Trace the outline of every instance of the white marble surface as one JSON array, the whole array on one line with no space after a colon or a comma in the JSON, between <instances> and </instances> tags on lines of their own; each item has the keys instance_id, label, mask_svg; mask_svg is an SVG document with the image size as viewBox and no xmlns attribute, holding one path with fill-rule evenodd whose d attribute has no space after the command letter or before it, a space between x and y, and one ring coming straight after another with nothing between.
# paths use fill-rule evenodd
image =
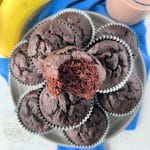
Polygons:
<instances>
[{"instance_id":1,"label":"white marble surface","mask_svg":"<svg viewBox=\"0 0 150 150\"><path fill-rule=\"evenodd\" d=\"M0 150L54 150L56 149L56 145L50 144L47 140L39 138L39 136L33 135L26 132L20 125L17 120L15 112L15 108L10 96L7 82L0 75ZM138 123L136 130L132 131L124 131L110 141L109 140L106 144L106 150L149 150L150 148L150 116L149 118L150 110L150 80L149 78L146 88L143 104ZM148 30L147 35L147 44L150 55L150 15L146 20L146 25Z\"/></svg>"}]
</instances>

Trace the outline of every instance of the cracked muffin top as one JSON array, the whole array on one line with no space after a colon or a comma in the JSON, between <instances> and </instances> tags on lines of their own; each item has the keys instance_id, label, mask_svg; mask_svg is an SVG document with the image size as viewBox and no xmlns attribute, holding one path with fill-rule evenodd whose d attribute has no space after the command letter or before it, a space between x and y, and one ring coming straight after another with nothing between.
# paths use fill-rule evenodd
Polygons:
<instances>
[{"instance_id":1,"label":"cracked muffin top","mask_svg":"<svg viewBox=\"0 0 150 150\"><path fill-rule=\"evenodd\" d=\"M142 92L141 86L137 77L133 75L132 75L125 85L119 90L111 93L103 94L97 93L97 99L101 106L108 112L118 114L122 114L127 113L131 111L138 105L140 100L141 100L141 90Z\"/></svg>"},{"instance_id":2,"label":"cracked muffin top","mask_svg":"<svg viewBox=\"0 0 150 150\"><path fill-rule=\"evenodd\" d=\"M77 96L75 96L69 93L64 93L56 97L50 94L46 87L44 88L40 95L39 101L40 111L41 111L43 116L45 117L47 121L53 124L63 126L73 126L78 124L85 118L88 113L90 109L91 103L86 101L86 100Z\"/></svg>"},{"instance_id":3,"label":"cracked muffin top","mask_svg":"<svg viewBox=\"0 0 150 150\"><path fill-rule=\"evenodd\" d=\"M62 19L64 20L73 26L75 31L78 35L80 39L82 42L82 46L86 46L90 41L92 34L92 29L91 24L89 18L83 14L78 12L69 12L69 11L58 15L58 19Z\"/></svg>"},{"instance_id":4,"label":"cracked muffin top","mask_svg":"<svg viewBox=\"0 0 150 150\"><path fill-rule=\"evenodd\" d=\"M99 142L99 141L104 134L104 133L106 130L108 124L106 116L102 110L96 106L95 105L92 113L89 119L82 125L78 128L67 131L65 133L67 137L70 141L76 145L83 146L89 146Z\"/></svg>"},{"instance_id":5,"label":"cracked muffin top","mask_svg":"<svg viewBox=\"0 0 150 150\"><path fill-rule=\"evenodd\" d=\"M101 63L104 68L105 68L106 72L106 78L102 85L103 90L104 89L108 89L106 88L112 87L116 85L124 79L128 72L129 68L129 57L127 51L127 49L121 44L116 41L110 40L103 40L101 41L97 41L93 44L87 52L95 56Z\"/></svg>"},{"instance_id":6,"label":"cracked muffin top","mask_svg":"<svg viewBox=\"0 0 150 150\"><path fill-rule=\"evenodd\" d=\"M23 43L17 46L14 51L11 57L10 62L10 70L15 77L16 78L21 82L27 84L34 84L39 83L43 81L43 78L41 73L38 73L38 72L35 68L31 60L28 55L27 50L28 46L28 42L24 42L26 43Z\"/></svg>"},{"instance_id":7,"label":"cracked muffin top","mask_svg":"<svg viewBox=\"0 0 150 150\"><path fill-rule=\"evenodd\" d=\"M18 116L21 123L26 128L32 132L39 133L45 132L51 129L49 128L47 123L43 121L38 113L38 108L37 104L39 99L39 90L34 90L36 91L32 91L25 95L24 98L23 98L18 110Z\"/></svg>"},{"instance_id":8,"label":"cracked muffin top","mask_svg":"<svg viewBox=\"0 0 150 150\"><path fill-rule=\"evenodd\" d=\"M43 71L43 66L44 60L50 52L55 51L66 46L73 45L77 46L81 46L81 43L78 36L70 25L69 25L64 21L58 20L60 21L51 21L51 20L40 24L33 32L30 37L29 40L28 53L32 60L36 68L41 72Z\"/></svg>"}]
</instances>

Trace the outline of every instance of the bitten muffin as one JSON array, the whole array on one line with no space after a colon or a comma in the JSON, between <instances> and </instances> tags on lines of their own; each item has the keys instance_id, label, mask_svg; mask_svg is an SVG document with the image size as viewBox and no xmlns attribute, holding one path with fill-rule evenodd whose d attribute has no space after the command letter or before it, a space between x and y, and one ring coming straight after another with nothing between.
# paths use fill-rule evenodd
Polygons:
<instances>
[{"instance_id":1,"label":"bitten muffin","mask_svg":"<svg viewBox=\"0 0 150 150\"><path fill-rule=\"evenodd\" d=\"M65 130L65 134L67 138L72 143L77 146L90 146L96 144L101 140L103 136L106 136L106 131L108 127L108 121L106 116L102 110L101 110L96 106L95 106L93 111L89 119L82 125L78 128L66 131Z\"/></svg>"},{"instance_id":2,"label":"bitten muffin","mask_svg":"<svg viewBox=\"0 0 150 150\"><path fill-rule=\"evenodd\" d=\"M65 9L67 10L61 11L63 12L58 13L58 19L61 19L66 21L73 26L74 29L76 33L79 37L79 38L82 42L82 46L86 46L90 41L92 37L92 30L93 30L91 25L90 18L87 14L81 11L75 9L71 10Z\"/></svg>"},{"instance_id":3,"label":"bitten muffin","mask_svg":"<svg viewBox=\"0 0 150 150\"><path fill-rule=\"evenodd\" d=\"M98 103L108 112L113 114L117 116L117 115L129 113L135 111L137 107L138 106L141 99L142 94L141 83L140 83L138 78L134 75L132 75L126 84L119 90L115 92L104 94L97 93L97 94L96 98Z\"/></svg>"},{"instance_id":4,"label":"bitten muffin","mask_svg":"<svg viewBox=\"0 0 150 150\"><path fill-rule=\"evenodd\" d=\"M79 96L88 100L92 99L96 92L100 87L106 76L104 75L106 74L104 69L97 59L91 56L87 53L76 47L65 47L65 48L56 52L52 53L50 53L45 61L44 66L44 76L47 82L47 87L50 93L56 96L66 91L78 96Z\"/></svg>"},{"instance_id":5,"label":"bitten muffin","mask_svg":"<svg viewBox=\"0 0 150 150\"><path fill-rule=\"evenodd\" d=\"M110 40L100 40L102 41L97 41L93 44L87 52L95 56L101 63L105 69L106 71L106 78L101 87L103 89L108 89L113 87L120 83L123 79L127 76L129 68L129 57L127 51L127 50L123 45L116 41Z\"/></svg>"},{"instance_id":6,"label":"bitten muffin","mask_svg":"<svg viewBox=\"0 0 150 150\"><path fill-rule=\"evenodd\" d=\"M121 39L125 40L131 48L133 52L134 57L137 56L138 52L138 44L137 39L134 33L130 28L123 24L118 23L116 24L110 24L103 26L99 30L96 34L97 38L98 37L102 35L111 35L119 37Z\"/></svg>"},{"instance_id":7,"label":"bitten muffin","mask_svg":"<svg viewBox=\"0 0 150 150\"><path fill-rule=\"evenodd\" d=\"M73 95L69 93L64 93L56 97L55 97L48 92L47 88L44 88L40 96L39 105L41 113L47 121L51 124L62 127L63 128L72 127L78 125L85 119L86 119L88 113L89 114L91 110L91 108L92 106L90 101L88 102L84 99L77 96Z\"/></svg>"},{"instance_id":8,"label":"bitten muffin","mask_svg":"<svg viewBox=\"0 0 150 150\"><path fill-rule=\"evenodd\" d=\"M48 53L59 49L67 45L78 45L79 47L79 42L76 42L78 38L78 37L69 25L65 22L61 20L57 21L48 20L43 23L39 24L39 25L32 33L29 39L28 53L32 60L36 68L41 72L43 72L43 64L46 57L47 57Z\"/></svg>"},{"instance_id":9,"label":"bitten muffin","mask_svg":"<svg viewBox=\"0 0 150 150\"><path fill-rule=\"evenodd\" d=\"M43 80L42 74L37 72L37 71L32 63L32 62L27 53L28 42L24 42L26 43L23 43L19 45L15 48L13 53L10 59L10 70L12 74L16 79L25 84L36 84L42 82Z\"/></svg>"},{"instance_id":10,"label":"bitten muffin","mask_svg":"<svg viewBox=\"0 0 150 150\"><path fill-rule=\"evenodd\" d=\"M37 104L39 99L39 90L34 90L36 91L32 91L28 93L28 94L24 96L20 104L19 103L18 112L18 116L19 120L24 127L28 130L32 132L39 133L47 132L47 131L51 129L49 128L47 123L44 122L41 118L38 113L38 108Z\"/></svg>"}]
</instances>

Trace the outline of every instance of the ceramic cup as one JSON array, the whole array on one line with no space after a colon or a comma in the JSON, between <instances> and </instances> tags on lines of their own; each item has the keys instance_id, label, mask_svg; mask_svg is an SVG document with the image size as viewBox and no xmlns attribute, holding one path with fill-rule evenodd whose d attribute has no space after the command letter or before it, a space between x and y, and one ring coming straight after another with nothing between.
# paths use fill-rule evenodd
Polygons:
<instances>
[{"instance_id":1,"label":"ceramic cup","mask_svg":"<svg viewBox=\"0 0 150 150\"><path fill-rule=\"evenodd\" d=\"M106 8L109 15L115 20L129 25L133 25L139 22L145 18L149 13L150 15L150 0L107 0L106 3Z\"/></svg>"}]
</instances>

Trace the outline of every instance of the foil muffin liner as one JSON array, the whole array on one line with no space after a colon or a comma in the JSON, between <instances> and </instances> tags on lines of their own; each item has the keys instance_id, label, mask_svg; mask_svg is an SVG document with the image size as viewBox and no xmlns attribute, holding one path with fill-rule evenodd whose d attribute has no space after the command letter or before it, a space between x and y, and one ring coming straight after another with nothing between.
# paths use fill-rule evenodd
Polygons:
<instances>
[{"instance_id":1,"label":"foil muffin liner","mask_svg":"<svg viewBox=\"0 0 150 150\"><path fill-rule=\"evenodd\" d=\"M34 130L27 128L22 121L19 115L19 110L20 112L21 105L26 95L32 92L37 91L38 91L38 97L40 93L40 89L38 88L34 88L36 89L29 90L22 94L22 95L19 99L17 103L17 118L21 126L22 127L28 132L34 134L39 134L43 135L50 134L53 130L53 128L47 124L47 125L49 129L43 132L41 131L42 132L37 132ZM38 102L35 103L38 104ZM40 118L41 120L43 119L41 118ZM44 120L43 122L45 123Z\"/></svg>"},{"instance_id":2,"label":"foil muffin liner","mask_svg":"<svg viewBox=\"0 0 150 150\"><path fill-rule=\"evenodd\" d=\"M98 37L98 33L99 34L105 29L108 27L113 26L119 26L125 28L130 31L133 35L135 37L137 46L136 50L132 50L134 60L135 59L136 59L138 54L139 48L138 49L139 41L139 40L136 34L132 29L132 27L131 29L128 25L120 23L110 23L105 25L104 25L97 29L96 33L96 37ZM132 49L131 46L130 48ZM117 36L116 34L115 36Z\"/></svg>"},{"instance_id":3,"label":"foil muffin liner","mask_svg":"<svg viewBox=\"0 0 150 150\"><path fill-rule=\"evenodd\" d=\"M132 114L137 111L140 106L141 106L143 98L143 86L140 79L139 78L134 72L133 74L134 78L136 78L139 84L140 88L140 96L139 101L129 112L123 113L116 113L107 111L98 101L96 96L95 100L97 105L105 112L114 117L123 117L128 116Z\"/></svg>"},{"instance_id":4,"label":"foil muffin liner","mask_svg":"<svg viewBox=\"0 0 150 150\"><path fill-rule=\"evenodd\" d=\"M121 82L111 87L104 89L101 87L101 89L97 90L97 92L102 93L107 93L116 91L123 87L128 80L132 73L133 72L134 64L133 54L132 51L127 43L123 40L115 36L109 35L103 35L97 38L90 44L88 48L89 48L95 44L96 42L106 40L110 40L115 41L119 43L125 47L127 51L129 59L129 66L127 74Z\"/></svg>"},{"instance_id":5,"label":"foil muffin liner","mask_svg":"<svg viewBox=\"0 0 150 150\"><path fill-rule=\"evenodd\" d=\"M10 65L12 64L9 62L9 72L10 74L13 78L14 79L18 82L17 83L23 86L25 86L33 88L40 87L45 84L45 80L43 79L39 82L30 83L26 83L18 79L14 74L12 70ZM10 62L11 60L11 59L13 56L15 52L20 46L24 44L28 44L28 41L26 40L22 41L20 41L14 48L12 52L10 58ZM31 64L31 66L32 64L36 71L38 70L35 68L33 63L30 57L28 57Z\"/></svg>"},{"instance_id":6,"label":"foil muffin liner","mask_svg":"<svg viewBox=\"0 0 150 150\"><path fill-rule=\"evenodd\" d=\"M107 122L107 126L104 132L99 140L93 144L83 146L75 144L67 135L65 131L63 131L63 133L66 139L70 144L70 146L72 146L76 148L91 148L96 146L104 142L107 137L108 134L110 130L110 119L108 115L105 111L101 110L104 112Z\"/></svg>"},{"instance_id":7,"label":"foil muffin liner","mask_svg":"<svg viewBox=\"0 0 150 150\"><path fill-rule=\"evenodd\" d=\"M68 8L63 10L62 10L56 13L53 17L53 19L56 19L62 15L66 13L77 13L83 15L89 22L91 26L92 31L91 38L89 42L85 47L88 47L90 43L94 40L96 31L94 24L91 18L85 11L77 9L72 8Z\"/></svg>"},{"instance_id":8,"label":"foil muffin liner","mask_svg":"<svg viewBox=\"0 0 150 150\"><path fill-rule=\"evenodd\" d=\"M40 109L40 105L38 100L38 113L41 118L55 130L61 130L61 131L65 130L69 130L79 127L86 122L89 117L91 116L93 109L94 104L94 100L91 100L90 105L89 111L88 112L84 118L76 125L62 126L51 123L45 118ZM40 93L43 91L44 87L44 85L42 89L41 87Z\"/></svg>"}]
</instances>

